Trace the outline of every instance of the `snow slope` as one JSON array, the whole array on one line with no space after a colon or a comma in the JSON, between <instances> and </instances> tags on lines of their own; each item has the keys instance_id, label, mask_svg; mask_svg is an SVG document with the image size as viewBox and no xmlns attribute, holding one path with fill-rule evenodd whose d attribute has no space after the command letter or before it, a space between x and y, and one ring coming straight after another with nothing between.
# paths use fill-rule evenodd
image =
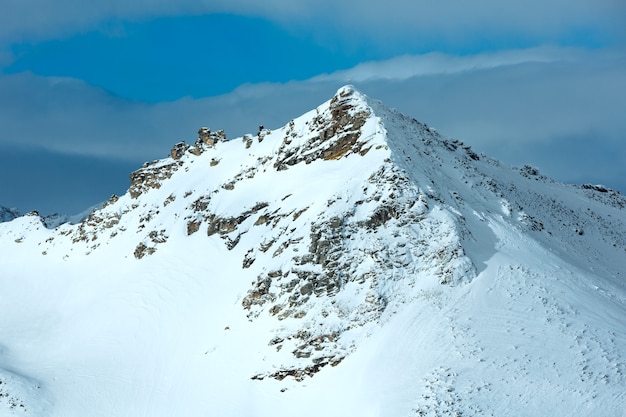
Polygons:
<instances>
[{"instance_id":1,"label":"snow slope","mask_svg":"<svg viewBox=\"0 0 626 417\"><path fill-rule=\"evenodd\" d=\"M529 166L518 169L506 166L366 97L348 85L327 102L280 128L225 141L220 133L202 135L194 145L176 144L169 158L148 163L131 175L129 193L112 199L78 225L65 224L49 231L35 214L0 224L0 415L61 416L161 416L184 415L275 416L467 416L624 415L626 371L626 198L597 185L573 186L556 183Z\"/></svg>"}]
</instances>

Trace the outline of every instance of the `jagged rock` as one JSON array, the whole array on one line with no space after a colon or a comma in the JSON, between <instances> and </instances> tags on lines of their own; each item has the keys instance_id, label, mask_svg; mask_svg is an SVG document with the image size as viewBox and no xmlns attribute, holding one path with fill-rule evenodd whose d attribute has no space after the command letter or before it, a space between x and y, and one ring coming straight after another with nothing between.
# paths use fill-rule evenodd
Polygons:
<instances>
[{"instance_id":1,"label":"jagged rock","mask_svg":"<svg viewBox=\"0 0 626 417\"><path fill-rule=\"evenodd\" d=\"M226 137L224 130L219 130L211 134L211 136L214 140L216 142L224 142L227 140Z\"/></svg>"},{"instance_id":2,"label":"jagged rock","mask_svg":"<svg viewBox=\"0 0 626 417\"><path fill-rule=\"evenodd\" d=\"M251 379L256 380L262 380L265 378L272 378L281 381L288 377L292 377L297 381L301 381L308 377L312 377L322 369L325 365L337 366L345 357L341 357L329 356L331 357L317 358L315 364L301 368L284 369L268 374L260 374L252 376Z\"/></svg>"},{"instance_id":3,"label":"jagged rock","mask_svg":"<svg viewBox=\"0 0 626 417\"><path fill-rule=\"evenodd\" d=\"M175 160L177 160L181 158L189 147L190 146L186 145L184 141L183 141L174 145L171 151L170 152L170 157Z\"/></svg>"},{"instance_id":4,"label":"jagged rock","mask_svg":"<svg viewBox=\"0 0 626 417\"><path fill-rule=\"evenodd\" d=\"M115 194L113 194L102 206L102 208L104 208L112 204L116 203L119 199L119 197Z\"/></svg>"},{"instance_id":5,"label":"jagged rock","mask_svg":"<svg viewBox=\"0 0 626 417\"><path fill-rule=\"evenodd\" d=\"M190 235L198 231L201 224L201 222L197 220L192 220L194 221L189 221L187 224L187 235Z\"/></svg>"},{"instance_id":6,"label":"jagged rock","mask_svg":"<svg viewBox=\"0 0 626 417\"><path fill-rule=\"evenodd\" d=\"M242 301L242 305L246 310L250 310L254 306L261 306L268 302L275 300L275 295L270 292L271 285L272 279L268 276L263 278L259 276L253 288L247 294Z\"/></svg>"},{"instance_id":7,"label":"jagged rock","mask_svg":"<svg viewBox=\"0 0 626 417\"><path fill-rule=\"evenodd\" d=\"M215 145L212 137L211 136L211 132L209 128L207 127L201 127L198 131L198 137L201 142L207 145L211 146Z\"/></svg>"},{"instance_id":8,"label":"jagged rock","mask_svg":"<svg viewBox=\"0 0 626 417\"><path fill-rule=\"evenodd\" d=\"M269 220L267 216L261 214L254 224L256 226L260 225L267 224Z\"/></svg>"},{"instance_id":9,"label":"jagged rock","mask_svg":"<svg viewBox=\"0 0 626 417\"><path fill-rule=\"evenodd\" d=\"M289 137L292 132L288 131L274 166L279 171L301 162L310 163L315 159L332 160L337 160L351 153L357 153L363 156L369 149L366 141L359 141L361 134L361 129L370 115L370 111L366 109L356 109L350 93L338 95L331 100L327 114L318 114L309 127L313 137L300 148L293 148L288 146L290 142Z\"/></svg>"},{"instance_id":10,"label":"jagged rock","mask_svg":"<svg viewBox=\"0 0 626 417\"><path fill-rule=\"evenodd\" d=\"M603 193L607 193L612 190L607 188L602 185L583 184L582 186L581 184L581 188L585 189L594 190Z\"/></svg>"},{"instance_id":11,"label":"jagged rock","mask_svg":"<svg viewBox=\"0 0 626 417\"><path fill-rule=\"evenodd\" d=\"M247 269L245 268L249 268L254 262L256 258L254 256L254 252L252 249L248 251L244 257L243 263L242 264L242 268Z\"/></svg>"},{"instance_id":12,"label":"jagged rock","mask_svg":"<svg viewBox=\"0 0 626 417\"><path fill-rule=\"evenodd\" d=\"M148 247L143 243L139 243L136 248L135 247L134 254L135 258L140 259L141 259L146 255L150 255L154 253L156 249Z\"/></svg>"},{"instance_id":13,"label":"jagged rock","mask_svg":"<svg viewBox=\"0 0 626 417\"><path fill-rule=\"evenodd\" d=\"M223 130L219 130L215 132L211 132L209 128L205 127L201 127L198 132L198 142L205 145L209 147L214 147L218 142L222 142L226 141L226 135Z\"/></svg>"},{"instance_id":14,"label":"jagged rock","mask_svg":"<svg viewBox=\"0 0 626 417\"><path fill-rule=\"evenodd\" d=\"M160 188L163 181L171 177L175 171L179 169L182 164L179 160L172 163L162 164L146 164L140 169L130 174L130 179L131 183L128 191L132 199L136 199L142 194L150 189L156 189Z\"/></svg>"},{"instance_id":15,"label":"jagged rock","mask_svg":"<svg viewBox=\"0 0 626 417\"><path fill-rule=\"evenodd\" d=\"M190 207L195 213L202 212L208 211L207 210L211 200L211 196L201 196L193 202L190 206Z\"/></svg>"},{"instance_id":16,"label":"jagged rock","mask_svg":"<svg viewBox=\"0 0 626 417\"><path fill-rule=\"evenodd\" d=\"M223 235L233 232L236 228L238 224L237 218L221 218L213 214L211 214L208 219L207 235L210 236L217 233Z\"/></svg>"},{"instance_id":17,"label":"jagged rock","mask_svg":"<svg viewBox=\"0 0 626 417\"><path fill-rule=\"evenodd\" d=\"M170 194L167 199L164 200L163 205L165 207L176 200L176 196L174 194Z\"/></svg>"},{"instance_id":18,"label":"jagged rock","mask_svg":"<svg viewBox=\"0 0 626 417\"><path fill-rule=\"evenodd\" d=\"M154 230L150 232L148 236L153 243L163 243L167 241L167 237L166 232L164 229L158 231Z\"/></svg>"}]
</instances>

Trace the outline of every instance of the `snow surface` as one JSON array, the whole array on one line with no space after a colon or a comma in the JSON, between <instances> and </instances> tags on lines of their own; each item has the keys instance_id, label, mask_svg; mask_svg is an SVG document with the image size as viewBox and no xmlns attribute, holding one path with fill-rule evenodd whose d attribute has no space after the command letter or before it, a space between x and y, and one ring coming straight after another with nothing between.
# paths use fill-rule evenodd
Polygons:
<instances>
[{"instance_id":1,"label":"snow surface","mask_svg":"<svg viewBox=\"0 0 626 417\"><path fill-rule=\"evenodd\" d=\"M50 231L35 214L0 223L0 416L319 416L623 416L626 402L626 198L599 186L573 186L556 183L530 167L510 168L370 99L348 86L327 102L284 127L208 146L198 142L177 159L168 158L144 165L129 193L110 201L78 225L64 224Z\"/></svg>"}]
</instances>

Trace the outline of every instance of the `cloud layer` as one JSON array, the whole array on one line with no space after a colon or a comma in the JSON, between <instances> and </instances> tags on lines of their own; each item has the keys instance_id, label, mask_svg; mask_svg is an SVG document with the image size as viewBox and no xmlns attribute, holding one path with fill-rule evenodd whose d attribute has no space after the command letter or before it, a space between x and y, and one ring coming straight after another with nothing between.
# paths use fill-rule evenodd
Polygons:
<instances>
[{"instance_id":1,"label":"cloud layer","mask_svg":"<svg viewBox=\"0 0 626 417\"><path fill-rule=\"evenodd\" d=\"M188 98L172 102L153 104L127 101L77 80L62 78L46 78L27 73L0 77L0 148L25 148L57 154L80 155L140 165L143 161L166 156L173 143L180 140L193 141L200 126L226 130L229 139L255 131L260 123L274 129L327 100L341 85L351 82L371 97L380 99L387 104L473 146L476 150L517 165L528 163L539 166L544 172L563 181L598 182L626 192L626 124L624 98L626 94L626 58L620 51L542 48L461 57L439 54L403 57L382 62L365 63L349 70L317 77L307 81L278 84L247 84L226 95L195 100Z\"/></svg>"},{"instance_id":2,"label":"cloud layer","mask_svg":"<svg viewBox=\"0 0 626 417\"><path fill-rule=\"evenodd\" d=\"M486 32L525 33L531 36L556 36L572 30L596 30L612 34L623 33L626 6L620 0L528 0L524 2L503 2L499 0L479 0L469 3L458 0L392 0L371 2L366 5L359 1L304 0L300 1L272 0L261 2L250 0L138 0L130 2L125 0L111 0L104 2L86 2L78 0L22 0L11 2L10 7L4 7L0 19L0 39L20 40L49 38L78 31L114 19L131 19L139 20L162 16L216 13L230 13L261 17L295 27L315 31L317 26L320 37L329 27L340 28L374 39L403 36L447 37L459 41L470 32L483 36Z\"/></svg>"},{"instance_id":3,"label":"cloud layer","mask_svg":"<svg viewBox=\"0 0 626 417\"><path fill-rule=\"evenodd\" d=\"M514 143L530 143L587 132L602 132L603 137L619 137L625 130L623 97L626 87L626 58L619 51L554 48L529 49L461 57L442 54L400 57L385 61L360 64L352 69L316 77L307 81L278 84L248 84L225 95L194 100L187 98L171 102L152 104L128 101L74 79L45 77L24 73L0 77L0 122L3 127L0 143L19 143L61 152L113 157L146 155L156 147L162 147L179 139L195 139L195 127L208 124L215 128L224 128L235 136L254 131L260 122L268 126L277 126L328 99L339 86L350 82L371 95L454 136L485 145L507 139Z\"/></svg>"}]
</instances>

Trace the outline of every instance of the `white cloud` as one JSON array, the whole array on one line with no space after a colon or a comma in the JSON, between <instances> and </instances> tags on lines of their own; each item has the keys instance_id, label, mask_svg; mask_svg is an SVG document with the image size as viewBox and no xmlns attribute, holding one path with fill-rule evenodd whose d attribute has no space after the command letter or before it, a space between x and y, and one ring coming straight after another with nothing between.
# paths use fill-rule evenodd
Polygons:
<instances>
[{"instance_id":1,"label":"white cloud","mask_svg":"<svg viewBox=\"0 0 626 417\"><path fill-rule=\"evenodd\" d=\"M570 62L581 59L581 56L585 54L585 50L570 48L544 47L538 47L529 49L503 51L495 53L487 53L465 56L457 56L441 53L430 53L422 55L406 55L386 60L361 63L353 68L319 76L314 78L315 81L334 81L369 82L377 80L405 80L413 77L433 75L450 74L469 71L485 70L500 67L516 65L527 63L548 63L564 61Z\"/></svg>"}]
</instances>

